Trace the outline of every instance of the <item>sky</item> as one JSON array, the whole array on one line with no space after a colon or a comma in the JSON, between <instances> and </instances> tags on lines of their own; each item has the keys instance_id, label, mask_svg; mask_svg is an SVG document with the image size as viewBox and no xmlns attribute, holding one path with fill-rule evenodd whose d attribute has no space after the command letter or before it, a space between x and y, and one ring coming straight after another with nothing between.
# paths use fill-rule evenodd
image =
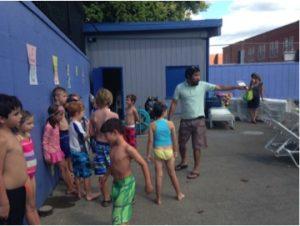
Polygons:
<instances>
[{"instance_id":1,"label":"sky","mask_svg":"<svg viewBox=\"0 0 300 226\"><path fill-rule=\"evenodd\" d=\"M221 36L214 37L210 39L210 53L222 53L222 48L228 45L268 31L288 24L296 21L300 19L300 1L294 0L207 0L206 2L210 4L210 6L206 12L201 12L197 15L192 16L192 20L215 19L223 19L223 24L221 30Z\"/></svg>"}]
</instances>

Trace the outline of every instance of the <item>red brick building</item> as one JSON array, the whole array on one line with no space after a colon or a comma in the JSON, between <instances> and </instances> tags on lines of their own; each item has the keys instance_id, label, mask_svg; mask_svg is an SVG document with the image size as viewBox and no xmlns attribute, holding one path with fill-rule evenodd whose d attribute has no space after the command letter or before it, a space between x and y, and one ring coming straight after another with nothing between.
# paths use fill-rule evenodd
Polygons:
<instances>
[{"instance_id":1,"label":"red brick building","mask_svg":"<svg viewBox=\"0 0 300 226\"><path fill-rule=\"evenodd\" d=\"M233 44L223 48L223 60L224 64L231 63L245 63L268 62L293 61L299 61L299 21L286 25L264 33L258 35L239 42Z\"/></svg>"}]
</instances>

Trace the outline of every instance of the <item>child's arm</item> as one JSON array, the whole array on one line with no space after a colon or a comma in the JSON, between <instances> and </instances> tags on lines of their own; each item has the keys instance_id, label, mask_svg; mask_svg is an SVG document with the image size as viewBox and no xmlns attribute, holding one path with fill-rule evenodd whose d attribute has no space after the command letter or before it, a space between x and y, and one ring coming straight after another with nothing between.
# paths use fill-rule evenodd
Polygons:
<instances>
[{"instance_id":1,"label":"child's arm","mask_svg":"<svg viewBox=\"0 0 300 226\"><path fill-rule=\"evenodd\" d=\"M52 135L52 131L50 130L52 130L51 125L47 123L44 129L43 137L42 141L43 149L44 153L49 152L50 152L51 144ZM44 155L46 162L50 163L49 162L49 159L46 158L46 155Z\"/></svg>"},{"instance_id":2,"label":"child's arm","mask_svg":"<svg viewBox=\"0 0 300 226\"><path fill-rule=\"evenodd\" d=\"M95 137L95 121L94 116L95 118L94 112L91 116L90 121L89 119L88 129L89 131L88 132L90 136L91 137Z\"/></svg>"},{"instance_id":3,"label":"child's arm","mask_svg":"<svg viewBox=\"0 0 300 226\"><path fill-rule=\"evenodd\" d=\"M147 163L135 148L129 145L128 144L126 150L130 157L136 161L142 168L145 180L145 189L146 193L150 193L153 191L153 187L152 185L150 172L148 167Z\"/></svg>"},{"instance_id":4,"label":"child's arm","mask_svg":"<svg viewBox=\"0 0 300 226\"><path fill-rule=\"evenodd\" d=\"M3 177L4 172L4 161L7 153L6 144L6 140L2 137L0 137L0 218L2 218L7 219L7 218L9 214L10 207L9 202L7 195Z\"/></svg>"},{"instance_id":5,"label":"child's arm","mask_svg":"<svg viewBox=\"0 0 300 226\"><path fill-rule=\"evenodd\" d=\"M261 82L259 89L259 93L262 100L263 100L263 94L264 90L263 85Z\"/></svg>"},{"instance_id":6,"label":"child's arm","mask_svg":"<svg viewBox=\"0 0 300 226\"><path fill-rule=\"evenodd\" d=\"M135 122L139 122L140 118L139 120L139 116L136 108L134 106L133 111L133 113L135 121Z\"/></svg>"},{"instance_id":7,"label":"child's arm","mask_svg":"<svg viewBox=\"0 0 300 226\"><path fill-rule=\"evenodd\" d=\"M169 125L171 130L172 143L173 147L174 158L175 157L176 159L178 151L178 146L176 134L176 129L174 123L171 121L169 121Z\"/></svg>"},{"instance_id":8,"label":"child's arm","mask_svg":"<svg viewBox=\"0 0 300 226\"><path fill-rule=\"evenodd\" d=\"M147 150L146 154L146 158L148 162L151 160L151 152L153 145L153 123L151 123L150 126L148 134Z\"/></svg>"}]
</instances>

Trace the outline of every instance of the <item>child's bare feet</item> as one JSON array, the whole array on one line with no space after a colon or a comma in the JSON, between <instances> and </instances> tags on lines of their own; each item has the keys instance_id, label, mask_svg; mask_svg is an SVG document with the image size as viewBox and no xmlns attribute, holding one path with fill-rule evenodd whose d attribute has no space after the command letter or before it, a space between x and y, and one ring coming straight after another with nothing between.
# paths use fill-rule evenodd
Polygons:
<instances>
[{"instance_id":1,"label":"child's bare feet","mask_svg":"<svg viewBox=\"0 0 300 226\"><path fill-rule=\"evenodd\" d=\"M160 198L156 198L155 201L156 204L161 205L162 203Z\"/></svg>"},{"instance_id":2,"label":"child's bare feet","mask_svg":"<svg viewBox=\"0 0 300 226\"><path fill-rule=\"evenodd\" d=\"M81 191L82 196L86 196L87 193L85 191Z\"/></svg>"},{"instance_id":3,"label":"child's bare feet","mask_svg":"<svg viewBox=\"0 0 300 226\"><path fill-rule=\"evenodd\" d=\"M99 197L100 196L100 192L96 192L98 193L90 193L86 195L86 200L89 201L93 200Z\"/></svg>"},{"instance_id":4,"label":"child's bare feet","mask_svg":"<svg viewBox=\"0 0 300 226\"><path fill-rule=\"evenodd\" d=\"M76 189L72 189L74 190L67 190L66 193L68 195L77 195L78 193Z\"/></svg>"},{"instance_id":5,"label":"child's bare feet","mask_svg":"<svg viewBox=\"0 0 300 226\"><path fill-rule=\"evenodd\" d=\"M178 196L177 194L177 200L180 201L186 196L182 193L181 192Z\"/></svg>"}]
</instances>

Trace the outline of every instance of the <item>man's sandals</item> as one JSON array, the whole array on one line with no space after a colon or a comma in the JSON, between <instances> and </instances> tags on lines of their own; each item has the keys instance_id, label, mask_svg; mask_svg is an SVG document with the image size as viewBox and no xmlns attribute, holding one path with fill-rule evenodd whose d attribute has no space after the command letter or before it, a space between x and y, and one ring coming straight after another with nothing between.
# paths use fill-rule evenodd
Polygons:
<instances>
[{"instance_id":1,"label":"man's sandals","mask_svg":"<svg viewBox=\"0 0 300 226\"><path fill-rule=\"evenodd\" d=\"M187 176L188 179L197 179L195 178L199 177L200 173L199 172L195 172L194 171L190 172Z\"/></svg>"},{"instance_id":2,"label":"man's sandals","mask_svg":"<svg viewBox=\"0 0 300 226\"><path fill-rule=\"evenodd\" d=\"M187 168L189 166L186 164L178 164L175 168L176 171L179 171Z\"/></svg>"},{"instance_id":3,"label":"man's sandals","mask_svg":"<svg viewBox=\"0 0 300 226\"><path fill-rule=\"evenodd\" d=\"M198 172L191 171L187 176L188 179L194 179L198 177L199 177L200 173ZM176 171L178 171L188 168L188 165L186 164L178 164L175 168Z\"/></svg>"}]
</instances>

